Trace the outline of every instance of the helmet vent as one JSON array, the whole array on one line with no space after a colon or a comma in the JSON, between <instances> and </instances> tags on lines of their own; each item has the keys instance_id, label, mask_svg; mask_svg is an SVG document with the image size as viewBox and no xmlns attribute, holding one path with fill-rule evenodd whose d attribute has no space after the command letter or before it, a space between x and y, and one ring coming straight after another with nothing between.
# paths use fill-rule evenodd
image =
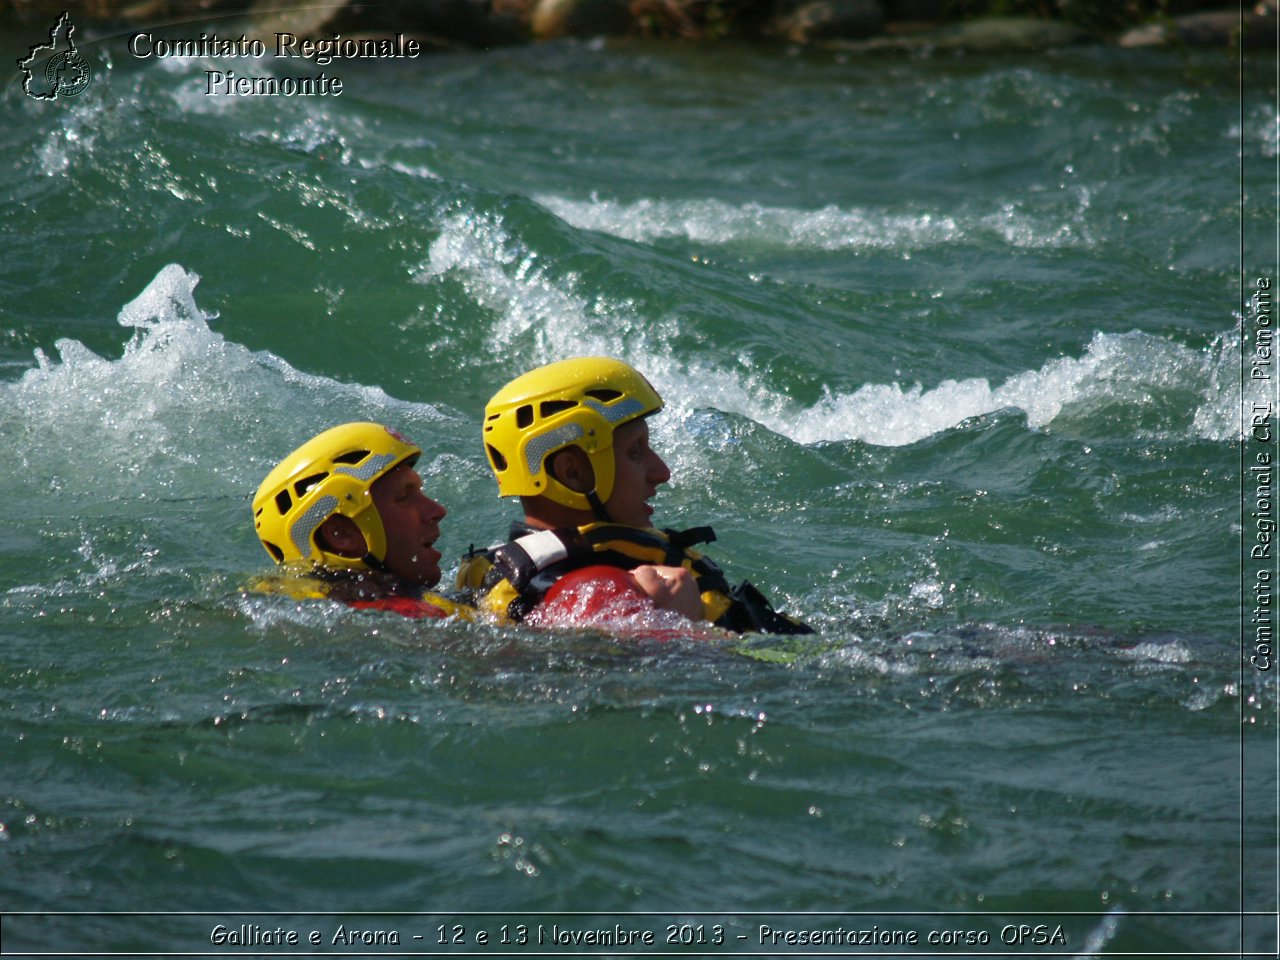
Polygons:
<instances>
[{"instance_id":1,"label":"helmet vent","mask_svg":"<svg viewBox=\"0 0 1280 960\"><path fill-rule=\"evenodd\" d=\"M539 409L540 415L544 419L558 413L578 406L578 402L573 400L562 400L551 400L542 402Z\"/></svg>"},{"instance_id":2,"label":"helmet vent","mask_svg":"<svg viewBox=\"0 0 1280 960\"><path fill-rule=\"evenodd\" d=\"M358 464L369 456L370 451L366 450L356 450L337 456L333 458L333 462L353 465Z\"/></svg>"},{"instance_id":3,"label":"helmet vent","mask_svg":"<svg viewBox=\"0 0 1280 960\"><path fill-rule=\"evenodd\" d=\"M301 498L307 493L309 489L326 478L329 474L326 472L321 472L304 478L298 481L294 485L294 489L297 496Z\"/></svg>"},{"instance_id":4,"label":"helmet vent","mask_svg":"<svg viewBox=\"0 0 1280 960\"><path fill-rule=\"evenodd\" d=\"M534 414L533 408L531 404L524 404L516 410L516 423L518 428L523 429L527 428L532 425Z\"/></svg>"},{"instance_id":5,"label":"helmet vent","mask_svg":"<svg viewBox=\"0 0 1280 960\"><path fill-rule=\"evenodd\" d=\"M604 403L610 403L623 396L622 392L611 388L597 388L585 391L585 394Z\"/></svg>"},{"instance_id":6,"label":"helmet vent","mask_svg":"<svg viewBox=\"0 0 1280 960\"><path fill-rule=\"evenodd\" d=\"M507 468L507 462L504 456L495 448L491 445L486 445L491 461L496 471L505 471Z\"/></svg>"},{"instance_id":7,"label":"helmet vent","mask_svg":"<svg viewBox=\"0 0 1280 960\"><path fill-rule=\"evenodd\" d=\"M281 516L286 515L290 509L292 501L288 490L281 490L275 497L276 506Z\"/></svg>"},{"instance_id":8,"label":"helmet vent","mask_svg":"<svg viewBox=\"0 0 1280 960\"><path fill-rule=\"evenodd\" d=\"M263 543L266 548L278 564L284 562L284 553L279 547L272 543L264 540Z\"/></svg>"}]
</instances>

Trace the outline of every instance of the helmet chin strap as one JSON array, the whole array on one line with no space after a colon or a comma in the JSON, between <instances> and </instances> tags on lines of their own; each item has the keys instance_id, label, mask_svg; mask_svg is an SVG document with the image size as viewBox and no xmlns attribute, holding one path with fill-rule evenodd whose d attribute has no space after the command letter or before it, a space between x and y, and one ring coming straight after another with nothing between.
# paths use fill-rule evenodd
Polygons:
<instances>
[{"instance_id":1,"label":"helmet chin strap","mask_svg":"<svg viewBox=\"0 0 1280 960\"><path fill-rule=\"evenodd\" d=\"M603 503L594 489L585 494L594 515L598 521L608 523L612 521Z\"/></svg>"},{"instance_id":2,"label":"helmet chin strap","mask_svg":"<svg viewBox=\"0 0 1280 960\"><path fill-rule=\"evenodd\" d=\"M608 513L594 486L594 474L587 482L593 483L592 489L580 493L586 499L596 520L607 523L613 522ZM568 478L563 479L557 475L555 463L553 459L547 465L547 472L550 477L572 492L577 492L577 476L573 478L574 482L565 483Z\"/></svg>"},{"instance_id":3,"label":"helmet chin strap","mask_svg":"<svg viewBox=\"0 0 1280 960\"><path fill-rule=\"evenodd\" d=\"M389 569L384 562L375 556L369 551L361 558L361 562L376 572L385 573L390 573Z\"/></svg>"}]
</instances>

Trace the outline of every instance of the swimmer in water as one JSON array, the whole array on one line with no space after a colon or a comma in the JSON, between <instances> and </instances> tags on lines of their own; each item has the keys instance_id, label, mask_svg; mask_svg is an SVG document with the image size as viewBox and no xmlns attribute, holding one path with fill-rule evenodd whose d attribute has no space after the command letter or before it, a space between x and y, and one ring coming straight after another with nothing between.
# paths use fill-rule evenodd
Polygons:
<instances>
[{"instance_id":1,"label":"swimmer in water","mask_svg":"<svg viewBox=\"0 0 1280 960\"><path fill-rule=\"evenodd\" d=\"M413 617L471 616L471 607L429 590L441 579L440 554L434 547L446 509L426 495L415 467L422 449L384 425L357 421L327 429L295 450L266 475L253 499L254 527L266 551L286 570L286 576L262 579L255 588L300 597L326 597L360 608L388 609Z\"/></svg>"},{"instance_id":2,"label":"swimmer in water","mask_svg":"<svg viewBox=\"0 0 1280 960\"><path fill-rule=\"evenodd\" d=\"M731 588L717 565L691 547L715 539L709 526L685 531L655 529L649 500L672 474L649 444L648 417L662 409L663 401L651 384L630 365L612 358L584 357L551 363L518 377L496 393L486 407L482 429L487 458L497 480L500 496L520 496L524 517L513 524L507 542L467 554L459 571L458 586L471 592L479 609L515 622L551 609L582 613L572 599L590 590L596 606L619 600L629 613L646 604L736 632L812 633L809 627L774 610L766 598L748 582Z\"/></svg>"}]
</instances>

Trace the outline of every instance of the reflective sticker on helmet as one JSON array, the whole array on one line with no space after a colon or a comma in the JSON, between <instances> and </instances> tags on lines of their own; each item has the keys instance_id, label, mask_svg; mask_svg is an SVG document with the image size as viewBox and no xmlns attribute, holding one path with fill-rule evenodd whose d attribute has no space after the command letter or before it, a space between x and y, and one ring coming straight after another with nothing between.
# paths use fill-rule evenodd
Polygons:
<instances>
[{"instance_id":1,"label":"reflective sticker on helmet","mask_svg":"<svg viewBox=\"0 0 1280 960\"><path fill-rule=\"evenodd\" d=\"M364 463L356 467L350 467L342 466L334 468L334 472L350 475L362 481L368 481L373 479L388 465L396 459L393 452L369 457Z\"/></svg>"},{"instance_id":2,"label":"reflective sticker on helmet","mask_svg":"<svg viewBox=\"0 0 1280 960\"><path fill-rule=\"evenodd\" d=\"M332 495L325 495L316 500L308 509L297 518L290 528L290 536L299 555L304 558L310 557L312 550L311 537L316 529L333 511L338 504L338 498Z\"/></svg>"},{"instance_id":3,"label":"reflective sticker on helmet","mask_svg":"<svg viewBox=\"0 0 1280 960\"><path fill-rule=\"evenodd\" d=\"M590 398L586 398L581 402L598 413L605 419L611 423L615 423L643 412L644 404L636 398L629 398L621 402L616 403L611 406L606 406Z\"/></svg>"},{"instance_id":4,"label":"reflective sticker on helmet","mask_svg":"<svg viewBox=\"0 0 1280 960\"><path fill-rule=\"evenodd\" d=\"M584 430L580 425L569 423L530 440L526 448L526 455L529 475L536 475L540 470L545 456L553 450L568 444L584 435Z\"/></svg>"}]
</instances>

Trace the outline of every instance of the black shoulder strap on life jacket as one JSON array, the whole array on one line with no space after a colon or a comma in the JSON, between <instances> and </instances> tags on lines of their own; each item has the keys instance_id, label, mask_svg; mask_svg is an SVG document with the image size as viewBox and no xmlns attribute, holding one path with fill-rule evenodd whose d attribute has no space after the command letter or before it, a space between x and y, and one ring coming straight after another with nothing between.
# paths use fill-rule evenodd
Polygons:
<instances>
[{"instance_id":1,"label":"black shoulder strap on life jacket","mask_svg":"<svg viewBox=\"0 0 1280 960\"><path fill-rule=\"evenodd\" d=\"M695 545L714 542L717 538L713 528L709 526L699 526L680 531L665 528L663 532L667 535L669 543L676 549L682 552L688 548Z\"/></svg>"},{"instance_id":2,"label":"black shoulder strap on life jacket","mask_svg":"<svg viewBox=\"0 0 1280 960\"><path fill-rule=\"evenodd\" d=\"M538 530L523 535L492 549L491 558L494 573L510 582L515 589L521 592L542 572L571 558L589 556L592 552L590 546L584 542L576 528L563 528L552 530Z\"/></svg>"}]
</instances>

